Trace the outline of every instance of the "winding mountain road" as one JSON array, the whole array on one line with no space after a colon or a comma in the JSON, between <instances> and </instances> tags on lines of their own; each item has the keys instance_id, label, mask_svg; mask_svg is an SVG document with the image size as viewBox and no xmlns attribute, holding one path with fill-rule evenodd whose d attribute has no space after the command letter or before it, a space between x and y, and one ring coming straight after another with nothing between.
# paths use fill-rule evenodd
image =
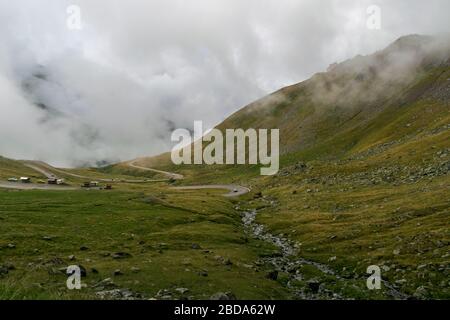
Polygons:
<instances>
[{"instance_id":1,"label":"winding mountain road","mask_svg":"<svg viewBox=\"0 0 450 320\"><path fill-rule=\"evenodd\" d=\"M26 160L28 161L22 161L23 164L28 167L32 169L37 172L38 172L42 174L49 179L57 179L57 176L51 172L46 169L50 169L48 164L45 163L40 161L30 161Z\"/></svg>"},{"instance_id":2,"label":"winding mountain road","mask_svg":"<svg viewBox=\"0 0 450 320\"><path fill-rule=\"evenodd\" d=\"M22 161L24 165L43 175L49 179L59 179L55 172L78 178L90 180L95 180L103 182L119 182L132 183L155 182L160 182L167 181L170 179L177 180L182 180L185 176L179 174L141 166L135 163L140 159L136 159L125 163L128 166L135 169L154 172L166 175L168 179L162 179L154 180L149 179L141 180L106 179L99 179L72 173L53 167L45 162L39 161L26 160ZM213 185L199 185L187 186L171 187L175 190L190 190L213 189L222 189L230 191L222 196L227 197L236 197L250 192L249 188L233 184L217 184ZM26 190L38 189L43 190L75 190L80 189L74 187L42 184L9 182L0 180L0 188L4 188Z\"/></svg>"},{"instance_id":3,"label":"winding mountain road","mask_svg":"<svg viewBox=\"0 0 450 320\"><path fill-rule=\"evenodd\" d=\"M53 167L45 162L39 161L33 161L27 160L22 162L25 166L29 167L38 172L44 175L48 178L59 178L52 172L57 172L61 174L77 178L89 180L89 181L93 180L103 182L118 182L133 183L156 182L163 182L168 180L166 179L112 179L98 178L81 175L73 173L60 169Z\"/></svg>"},{"instance_id":4,"label":"winding mountain road","mask_svg":"<svg viewBox=\"0 0 450 320\"><path fill-rule=\"evenodd\" d=\"M24 183L16 182L0 181L0 188L12 189L23 190L56 190L60 191L65 190L65 191L70 190L78 190L79 188L67 186L52 185L44 184Z\"/></svg>"},{"instance_id":5,"label":"winding mountain road","mask_svg":"<svg viewBox=\"0 0 450 320\"><path fill-rule=\"evenodd\" d=\"M223 194L223 196L228 197L236 197L247 193L251 190L249 188L237 185L199 185L195 186L188 186L172 187L172 189L179 190L188 190L209 189L225 189L230 191L229 193Z\"/></svg>"},{"instance_id":6,"label":"winding mountain road","mask_svg":"<svg viewBox=\"0 0 450 320\"><path fill-rule=\"evenodd\" d=\"M177 190L188 190L211 189L223 189L231 191L222 196L229 197L236 197L250 192L249 188L237 185L232 184L226 185L228 184L218 184L216 185L202 185L186 186L172 187L172 189ZM141 166L134 164L140 159L138 159L127 162L126 164L131 167L137 169L155 172L163 174L175 180L181 180L185 177L180 174L169 172Z\"/></svg>"},{"instance_id":7,"label":"winding mountain road","mask_svg":"<svg viewBox=\"0 0 450 320\"><path fill-rule=\"evenodd\" d=\"M0 188L24 190L75 190L78 188L68 186L54 185L42 184L28 183L14 182L4 181L0 180ZM48 165L43 162L37 161L21 161L26 166L43 175L49 179L59 179L56 175L51 172L47 170Z\"/></svg>"},{"instance_id":8,"label":"winding mountain road","mask_svg":"<svg viewBox=\"0 0 450 320\"><path fill-rule=\"evenodd\" d=\"M184 178L184 176L180 174L174 173L169 172L155 169L146 167L144 167L134 164L140 159L136 159L129 162L127 162L127 165L133 168L146 171L151 171L156 173L160 173L165 175L172 179L176 180L180 180Z\"/></svg>"}]
</instances>

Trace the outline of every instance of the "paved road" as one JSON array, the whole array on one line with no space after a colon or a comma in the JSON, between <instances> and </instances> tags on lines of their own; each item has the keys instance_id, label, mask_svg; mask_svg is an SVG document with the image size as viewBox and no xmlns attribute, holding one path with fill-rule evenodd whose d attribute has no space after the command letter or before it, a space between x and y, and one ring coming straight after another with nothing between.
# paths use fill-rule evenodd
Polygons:
<instances>
[{"instance_id":1,"label":"paved road","mask_svg":"<svg viewBox=\"0 0 450 320\"><path fill-rule=\"evenodd\" d=\"M68 172L65 171L54 167L44 162L40 161L26 161L25 164L28 163L30 168L37 167L38 172L39 171L42 170L46 171L45 169L51 170L53 172L58 172L62 174L71 176L83 179L89 179L89 177L84 176Z\"/></svg>"},{"instance_id":2,"label":"paved road","mask_svg":"<svg viewBox=\"0 0 450 320\"><path fill-rule=\"evenodd\" d=\"M143 167L135 164L135 162L139 160L140 159L136 159L127 163L127 165L133 168L148 171L150 171L163 174L167 176L172 179L179 180L183 179L184 177L183 175L155 169L146 167Z\"/></svg>"},{"instance_id":3,"label":"paved road","mask_svg":"<svg viewBox=\"0 0 450 320\"><path fill-rule=\"evenodd\" d=\"M180 190L187 190L210 189L222 189L229 190L229 193L224 194L225 197L236 197L247 193L251 190L249 188L237 185L222 185L206 185L186 186L174 187L171 189ZM167 175L169 177L176 180L180 180L184 178L184 176L180 174L169 172L141 166L134 164L140 159L137 159L126 163L130 167L142 170L151 171Z\"/></svg>"},{"instance_id":4,"label":"paved road","mask_svg":"<svg viewBox=\"0 0 450 320\"><path fill-rule=\"evenodd\" d=\"M52 172L57 172L83 179L94 180L105 182L121 182L132 183L155 182L168 181L163 179L157 180L152 180L148 179L144 180L130 180L108 179L97 179L90 177L74 174L55 168L42 161L23 161L23 164L42 174L48 178L59 178ZM230 184L231 185L221 184L215 185L204 185L186 186L174 187L171 189L182 190L217 189L223 189L230 191L223 196L227 197L236 197L248 193L250 189L242 186ZM51 190L76 190L80 188L53 185L39 184L31 184L15 183L4 181L0 181L0 188L4 188L28 190L32 189ZM183 175L179 174L136 165L135 163L138 159L126 163L127 165L133 168L146 171L150 171L163 174L172 179L179 180L184 179Z\"/></svg>"},{"instance_id":5,"label":"paved road","mask_svg":"<svg viewBox=\"0 0 450 320\"><path fill-rule=\"evenodd\" d=\"M223 196L228 197L236 197L247 193L251 190L249 188L237 185L199 185L195 186L188 186L174 187L171 189L182 190L188 190L209 189L225 189L230 191L230 192L223 195Z\"/></svg>"},{"instance_id":6,"label":"paved road","mask_svg":"<svg viewBox=\"0 0 450 320\"><path fill-rule=\"evenodd\" d=\"M57 172L66 175L82 179L93 180L99 180L105 182L111 182L115 179L94 179L94 178L76 174L59 169L52 166L42 161L30 161L26 160L28 161L23 161L23 164L45 175L46 177L51 178L56 178L56 175L52 173L53 172ZM50 171L46 170L51 170L51 172Z\"/></svg>"},{"instance_id":7,"label":"paved road","mask_svg":"<svg viewBox=\"0 0 450 320\"><path fill-rule=\"evenodd\" d=\"M166 179L153 179L155 180L149 179L110 179L98 178L81 175L69 172L53 167L45 162L39 161L27 161L22 161L23 164L44 175L48 178L59 178L52 172L57 172L61 174L70 176L91 181L110 182L138 183L153 182L163 182L168 180Z\"/></svg>"},{"instance_id":8,"label":"paved road","mask_svg":"<svg viewBox=\"0 0 450 320\"><path fill-rule=\"evenodd\" d=\"M51 169L47 167L49 166L43 162L39 161L22 161L23 164L28 167L42 174L49 179L57 179L56 175L55 175L51 172L47 170L46 169L46 168Z\"/></svg>"},{"instance_id":9,"label":"paved road","mask_svg":"<svg viewBox=\"0 0 450 320\"><path fill-rule=\"evenodd\" d=\"M66 186L51 185L45 184L23 183L18 182L14 182L0 181L0 188L14 189L25 190L59 190L57 191L66 190L79 190L79 188L72 187Z\"/></svg>"},{"instance_id":10,"label":"paved road","mask_svg":"<svg viewBox=\"0 0 450 320\"><path fill-rule=\"evenodd\" d=\"M171 189L180 190L187 190L210 189L222 189L229 190L229 193L224 194L225 197L236 197L247 193L251 190L249 188L237 185L231 185L233 184L228 185L222 184L224 185L218 184L220 185L206 185L186 186L174 187ZM133 168L142 170L151 171L167 175L169 177L176 180L180 180L184 178L184 176L180 174L169 172L141 166L134 164L140 159L138 159L127 162L127 165Z\"/></svg>"}]
</instances>

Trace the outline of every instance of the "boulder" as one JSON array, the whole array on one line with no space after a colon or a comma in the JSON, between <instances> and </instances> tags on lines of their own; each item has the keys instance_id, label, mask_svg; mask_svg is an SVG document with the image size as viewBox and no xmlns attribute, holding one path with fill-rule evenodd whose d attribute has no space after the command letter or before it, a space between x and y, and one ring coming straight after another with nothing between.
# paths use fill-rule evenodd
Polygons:
<instances>
[{"instance_id":1,"label":"boulder","mask_svg":"<svg viewBox=\"0 0 450 320\"><path fill-rule=\"evenodd\" d=\"M210 300L236 300L236 296L231 292L218 292L214 294L210 297Z\"/></svg>"}]
</instances>

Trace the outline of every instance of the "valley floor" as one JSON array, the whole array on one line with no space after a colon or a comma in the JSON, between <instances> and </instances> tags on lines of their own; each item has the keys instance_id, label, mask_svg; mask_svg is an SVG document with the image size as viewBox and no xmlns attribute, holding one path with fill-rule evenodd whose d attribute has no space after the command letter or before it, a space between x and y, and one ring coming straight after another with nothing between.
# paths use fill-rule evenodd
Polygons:
<instances>
[{"instance_id":1,"label":"valley floor","mask_svg":"<svg viewBox=\"0 0 450 320\"><path fill-rule=\"evenodd\" d=\"M429 172L400 174L401 170L391 167L370 166L370 161L316 161L286 166L276 177L245 179L251 190L246 194L238 192L239 197L224 197L223 185L204 186L218 181L208 178L208 170L195 178L203 188L174 188L173 181L145 183L116 182L113 190L83 190L76 185L80 180L68 181L75 190L16 190L0 189L0 299L314 299L408 299L449 298L450 246L450 177L447 170L439 169L445 159ZM66 286L66 267L79 264L86 273L82 279L83 289L70 291ZM382 281L381 290L368 290L367 285L367 268L372 265L380 266ZM110 173L80 172L115 181L121 180ZM237 174L226 183L245 184ZM175 182L175 186L194 184L188 180Z\"/></svg>"}]
</instances>

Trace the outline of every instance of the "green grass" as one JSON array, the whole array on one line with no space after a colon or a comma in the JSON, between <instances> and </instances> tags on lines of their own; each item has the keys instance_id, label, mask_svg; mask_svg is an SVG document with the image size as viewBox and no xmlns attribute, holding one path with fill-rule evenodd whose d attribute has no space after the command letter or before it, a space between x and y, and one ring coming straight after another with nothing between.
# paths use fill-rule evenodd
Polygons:
<instances>
[{"instance_id":1,"label":"green grass","mask_svg":"<svg viewBox=\"0 0 450 320\"><path fill-rule=\"evenodd\" d=\"M0 265L11 263L17 268L0 279L0 299L95 299L94 285L101 279L113 277L116 285L153 297L162 289L189 288L188 296L193 299L207 298L217 291L231 291L240 299L273 299L292 298L290 287L308 291L308 281L318 281L328 289L348 298L363 299L388 299L387 290L369 291L365 285L367 266L374 265L382 266L382 277L408 296L423 299L450 299L450 111L448 103L448 82L450 71L448 63L423 65L406 81L390 81L368 72L361 81L357 70L322 73L302 83L285 88L242 109L222 123L218 128L280 128L281 170L277 176L260 177L258 166L228 165L218 166L192 165L174 166L168 153L156 157L139 159L138 165L184 174L186 179L176 181L174 185L217 184L233 183L251 187L251 193L238 199L225 199L220 190L174 191L167 182L139 184L117 182L114 191L0 191ZM302 258L328 266L337 276L325 274L312 264L304 264L296 271L302 276L289 284L289 275L281 272L276 282L267 278L268 265L257 263L261 258L274 255L278 250L268 243L256 240L244 232L240 215L235 206L258 210L257 220L273 234L282 234L300 249L293 258ZM123 163L99 169L76 169L69 172L100 178L137 177L159 178L159 174L133 169ZM79 262L88 269L87 286L78 293L65 289L65 276L53 269ZM25 175L33 177L39 176L18 162L0 157L0 178ZM120 251L131 253L131 257L115 261L108 254ZM111 276L114 269L121 269L126 274L116 277ZM227 265L215 256L231 259L233 265ZM67 176L70 183L78 183L82 180ZM192 249L192 243L199 244L203 249ZM307 166L303 169L295 166L299 161ZM73 254L77 260L71 263L67 257ZM141 271L133 274L132 267L138 267ZM90 273L91 268L97 269L99 274ZM44 240L45 235L52 237L51 241ZM89 250L79 251L85 245Z\"/></svg>"},{"instance_id":2,"label":"green grass","mask_svg":"<svg viewBox=\"0 0 450 320\"><path fill-rule=\"evenodd\" d=\"M257 299L284 298L288 296L287 291L276 282L266 279L263 272L256 272L241 265L252 264L264 250L274 250L257 241L248 241L240 222L240 216L231 208L231 204L215 192L206 197L202 195L185 195L181 198L178 194L169 192L160 193L152 192L121 192L79 191L65 192L29 191L0 191L0 264L11 263L16 267L0 280L0 298L10 298L51 299L56 297L67 298L96 298L93 284L110 276L122 288L129 288L149 298L155 296L159 290L183 287L191 290L186 294L195 299L206 298L217 291L232 291L238 298ZM83 281L88 285L80 292L72 292L65 288L66 275L53 271L71 264L82 264L88 271L88 276ZM128 259L115 260L106 255L116 252L126 252L132 255ZM217 260L218 255L230 259L233 263L230 267ZM119 268L125 275L113 277L112 272ZM200 244L201 250L192 249L192 243ZM208 277L198 274L203 270L208 270ZM141 269L137 274L131 271L133 266ZM76 261L69 261L69 255L76 255ZM98 269L99 274L91 273L90 268ZM16 248L8 248L8 244L14 244ZM79 250L83 246L89 249L85 251ZM43 238L51 236L51 241Z\"/></svg>"},{"instance_id":3,"label":"green grass","mask_svg":"<svg viewBox=\"0 0 450 320\"><path fill-rule=\"evenodd\" d=\"M260 177L258 166L173 166L167 154L142 161L150 166L185 174L187 179L178 184L219 183L239 183L251 187L253 192L240 201L241 206L261 209L256 219L275 234L284 234L294 242L302 243L298 256L328 265L348 281L342 282L328 279L309 265L302 270L305 280L317 277L332 287L333 283L349 296L356 298L387 298L383 294L367 292L360 278L366 276L366 268L372 264L383 266L383 277L407 294L419 298L450 298L449 284L450 246L450 113L447 94L450 71L448 63L440 66L425 66L406 82L396 83L384 83L377 78L354 83L354 74L320 74L305 82L283 89L244 108L227 119L217 128L281 128L281 173L273 177ZM307 170L297 170L294 165L299 162L307 163ZM327 100L328 95L334 90L343 93ZM252 198L261 191L265 198ZM319 87L324 97L314 95ZM361 90L351 90L349 86L356 85ZM305 287L307 282L301 281L297 286ZM323 90L327 85L333 89Z\"/></svg>"},{"instance_id":4,"label":"green grass","mask_svg":"<svg viewBox=\"0 0 450 320\"><path fill-rule=\"evenodd\" d=\"M32 169L25 166L20 162L0 156L0 181L1 179L5 180L11 178L19 178L24 176L36 179L41 179L45 178L43 175L37 172Z\"/></svg>"},{"instance_id":5,"label":"green grass","mask_svg":"<svg viewBox=\"0 0 450 320\"><path fill-rule=\"evenodd\" d=\"M430 298L450 298L448 282L449 276L450 223L449 216L450 199L448 195L450 190L450 177L446 176L435 179L427 179L416 184L396 186L385 183L375 186L356 186L346 183L330 186L319 183L304 183L307 174L290 179L289 183L283 183L283 178L261 187L263 195L275 203L262 209L258 217L258 221L268 226L272 233L288 235L291 240L302 244L299 256L329 265L338 272L344 274L349 270L357 276L364 276L366 269L369 265L389 266L389 271L383 273L383 278L393 282L404 279L406 283L401 286L403 292L412 295L419 286L426 286ZM263 207L264 200L250 200L251 207ZM309 176L327 172L327 167L318 167ZM338 257L331 262L330 257ZM423 263L427 266L419 268Z\"/></svg>"}]
</instances>

